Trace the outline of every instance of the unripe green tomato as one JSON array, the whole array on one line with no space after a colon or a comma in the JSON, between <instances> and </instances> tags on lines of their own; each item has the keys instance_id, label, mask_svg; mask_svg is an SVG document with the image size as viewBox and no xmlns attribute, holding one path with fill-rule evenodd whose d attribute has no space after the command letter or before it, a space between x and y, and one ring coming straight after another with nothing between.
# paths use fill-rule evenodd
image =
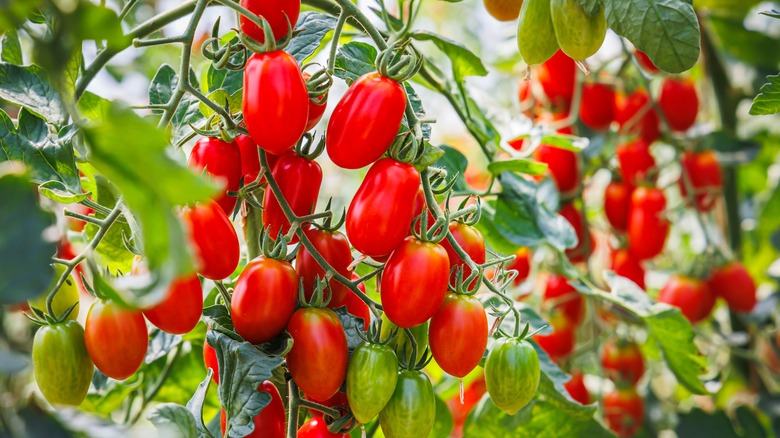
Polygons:
<instances>
[{"instance_id":1,"label":"unripe green tomato","mask_svg":"<svg viewBox=\"0 0 780 438\"><path fill-rule=\"evenodd\" d=\"M76 305L68 316L68 320L76 320L79 313L79 290L73 274L71 274L56 293L52 303L52 309L55 314L50 316L58 318L69 308L75 304ZM54 287L62 274L66 269L64 265L56 264L54 267L54 277L52 282L47 289L38 297L28 301L29 306L47 312L46 301L48 294Z\"/></svg>"},{"instance_id":2,"label":"unripe green tomato","mask_svg":"<svg viewBox=\"0 0 780 438\"><path fill-rule=\"evenodd\" d=\"M364 342L355 350L350 359L347 374L347 396L354 415L359 422L364 424L369 422L380 413L392 396L396 386L398 374L398 360L396 354L389 346Z\"/></svg>"},{"instance_id":3,"label":"unripe green tomato","mask_svg":"<svg viewBox=\"0 0 780 438\"><path fill-rule=\"evenodd\" d=\"M419 371L404 370L399 373L396 386L391 398L379 415L380 426L386 438L399 438L428 437L435 422L436 402L432 384L426 375Z\"/></svg>"},{"instance_id":4,"label":"unripe green tomato","mask_svg":"<svg viewBox=\"0 0 780 438\"><path fill-rule=\"evenodd\" d=\"M34 338L32 357L34 374L39 387L45 398L53 405L68 405L77 406L84 400L91 382L94 366L86 350L83 328L75 321L69 320L59 324L43 326L38 330Z\"/></svg>"},{"instance_id":5,"label":"unripe green tomato","mask_svg":"<svg viewBox=\"0 0 780 438\"><path fill-rule=\"evenodd\" d=\"M411 363L417 363L422 357L429 344L428 336L429 326L429 321L409 329L415 339L417 347L417 351L414 360L410 359L413 351L413 347L411 342L403 329L399 328L394 324L382 313L382 326L380 336L382 340L389 338L393 331L397 330L395 337L388 345L395 351L399 360L404 357Z\"/></svg>"},{"instance_id":6,"label":"unripe green tomato","mask_svg":"<svg viewBox=\"0 0 780 438\"><path fill-rule=\"evenodd\" d=\"M486 390L496 406L509 415L513 415L529 403L534 397L537 391L540 379L540 364L537 352L529 342L512 338L503 338L496 341L489 353L485 365Z\"/></svg>"},{"instance_id":7,"label":"unripe green tomato","mask_svg":"<svg viewBox=\"0 0 780 438\"><path fill-rule=\"evenodd\" d=\"M607 29L603 6L595 17L588 17L577 0L552 0L551 7L552 20L556 38L563 52L573 59L581 61L595 54L604 42Z\"/></svg>"},{"instance_id":8,"label":"unripe green tomato","mask_svg":"<svg viewBox=\"0 0 780 438\"><path fill-rule=\"evenodd\" d=\"M517 36L518 48L522 58L529 66L543 63L552 57L557 51L559 47L555 37L550 6L550 0L525 0L522 6L519 17Z\"/></svg>"}]
</instances>

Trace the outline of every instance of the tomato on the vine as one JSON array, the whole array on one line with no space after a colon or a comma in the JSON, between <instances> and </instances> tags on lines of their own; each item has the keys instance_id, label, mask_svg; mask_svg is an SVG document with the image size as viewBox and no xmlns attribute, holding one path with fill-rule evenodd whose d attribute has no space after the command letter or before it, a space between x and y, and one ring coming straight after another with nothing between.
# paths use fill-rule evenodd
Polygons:
<instances>
[{"instance_id":1,"label":"tomato on the vine","mask_svg":"<svg viewBox=\"0 0 780 438\"><path fill-rule=\"evenodd\" d=\"M592 254L595 249L595 240L591 231L586 229L584 221L583 212L570 203L567 203L560 208L559 214L565 218L570 223L574 230L577 238L577 245L573 248L567 249L565 252L568 258L574 263L580 263L585 262L588 257ZM586 239L586 230L588 234Z\"/></svg>"},{"instance_id":2,"label":"tomato on the vine","mask_svg":"<svg viewBox=\"0 0 780 438\"><path fill-rule=\"evenodd\" d=\"M308 122L309 104L308 91L297 62L292 56L280 50L266 53L256 53L249 58L244 71L243 106L243 113L247 129L251 137L258 146L271 154L280 155L293 147L303 135Z\"/></svg>"},{"instance_id":3,"label":"tomato on the vine","mask_svg":"<svg viewBox=\"0 0 780 438\"><path fill-rule=\"evenodd\" d=\"M61 323L40 327L36 333L33 341L32 356L34 375L39 388L48 402L54 405L67 405L78 406L85 398L91 383L94 367L86 348L85 342L84 331L77 321L67 320Z\"/></svg>"},{"instance_id":4,"label":"tomato on the vine","mask_svg":"<svg viewBox=\"0 0 780 438\"><path fill-rule=\"evenodd\" d=\"M189 159L189 165L200 170L205 170L208 175L223 184L225 188L220 194L216 201L227 215L232 214L237 201L236 197L228 195L226 191L235 192L239 190L242 174L242 168L241 153L238 145L235 141L230 143L218 138L204 137L197 141L192 150Z\"/></svg>"},{"instance_id":5,"label":"tomato on the vine","mask_svg":"<svg viewBox=\"0 0 780 438\"><path fill-rule=\"evenodd\" d=\"M582 92L580 112L580 119L584 125L596 131L608 130L612 122L615 118L615 101L616 97L615 92L610 86L599 83L587 83L583 85Z\"/></svg>"},{"instance_id":6,"label":"tomato on the vine","mask_svg":"<svg viewBox=\"0 0 780 438\"><path fill-rule=\"evenodd\" d=\"M640 187L633 191L629 216L628 238L630 252L640 261L650 259L656 256L662 252L669 232L669 223L663 215L666 209L666 199L662 190L650 187Z\"/></svg>"},{"instance_id":7,"label":"tomato on the vine","mask_svg":"<svg viewBox=\"0 0 780 438\"><path fill-rule=\"evenodd\" d=\"M576 79L576 63L559 49L550 59L540 65L537 71L537 78L545 93L551 102L556 105L567 108L573 97Z\"/></svg>"},{"instance_id":8,"label":"tomato on the vine","mask_svg":"<svg viewBox=\"0 0 780 438\"><path fill-rule=\"evenodd\" d=\"M620 173L624 184L628 184L632 188L646 181L654 181L655 178L650 178L652 172L656 165L654 157L650 152L650 148L648 143L641 139L636 140L623 144L617 147L616 154L619 164Z\"/></svg>"},{"instance_id":9,"label":"tomato on the vine","mask_svg":"<svg viewBox=\"0 0 780 438\"><path fill-rule=\"evenodd\" d=\"M483 0L483 3L488 13L494 18L499 21L511 21L516 20L519 16L521 7L523 3L523 0Z\"/></svg>"},{"instance_id":10,"label":"tomato on the vine","mask_svg":"<svg viewBox=\"0 0 780 438\"><path fill-rule=\"evenodd\" d=\"M253 141L251 137L247 135L240 135L235 140L239 147L241 158L241 165L244 185L254 182L258 177L260 170L259 152L257 144ZM266 154L267 160L269 166L269 170L273 168L278 158L278 155Z\"/></svg>"},{"instance_id":11,"label":"tomato on the vine","mask_svg":"<svg viewBox=\"0 0 780 438\"><path fill-rule=\"evenodd\" d=\"M354 415L358 422L366 424L380 413L392 396L397 382L399 361L393 349L388 345L369 343L364 342L354 351L349 361L347 373L347 396Z\"/></svg>"},{"instance_id":12,"label":"tomato on the vine","mask_svg":"<svg viewBox=\"0 0 780 438\"><path fill-rule=\"evenodd\" d=\"M620 386L627 385L631 386L636 385L643 375L645 370L643 355L636 343L619 339L612 338L604 343L601 355L601 364L607 376Z\"/></svg>"},{"instance_id":13,"label":"tomato on the vine","mask_svg":"<svg viewBox=\"0 0 780 438\"><path fill-rule=\"evenodd\" d=\"M696 278L679 275L673 275L659 293L658 300L660 302L666 303L679 308L682 314L693 323L699 322L709 316L711 309L710 303L714 303L714 295L705 281Z\"/></svg>"},{"instance_id":14,"label":"tomato on the vine","mask_svg":"<svg viewBox=\"0 0 780 438\"><path fill-rule=\"evenodd\" d=\"M203 354L204 365L208 371L208 369L212 369L212 380L217 384L219 384L219 371L218 360L215 349L209 345L207 341L204 339Z\"/></svg>"},{"instance_id":15,"label":"tomato on the vine","mask_svg":"<svg viewBox=\"0 0 780 438\"><path fill-rule=\"evenodd\" d=\"M335 108L328 124L326 143L328 155L337 166L348 169L356 169L364 167L378 160L387 150L396 138L402 122L406 105L406 96L403 86L394 80L375 72L363 75L353 83Z\"/></svg>"},{"instance_id":16,"label":"tomato on the vine","mask_svg":"<svg viewBox=\"0 0 780 438\"><path fill-rule=\"evenodd\" d=\"M161 330L173 334L184 334L189 332L198 324L203 308L203 294L200 281L196 273L188 276L181 277L173 281L164 299L155 306L143 311L144 316L154 325Z\"/></svg>"},{"instance_id":17,"label":"tomato on the vine","mask_svg":"<svg viewBox=\"0 0 780 438\"><path fill-rule=\"evenodd\" d=\"M591 403L591 397L589 392L584 383L584 377L582 371L573 371L571 374L571 379L564 384L564 387L572 398L573 399L583 405L587 405Z\"/></svg>"},{"instance_id":18,"label":"tomato on the vine","mask_svg":"<svg viewBox=\"0 0 780 438\"><path fill-rule=\"evenodd\" d=\"M640 50L636 50L635 55L636 59L640 65L647 73L652 74L660 73L660 69L658 69L646 53Z\"/></svg>"},{"instance_id":19,"label":"tomato on the vine","mask_svg":"<svg viewBox=\"0 0 780 438\"><path fill-rule=\"evenodd\" d=\"M577 153L569 150L563 149L553 146L542 144L535 150L533 155L535 160L548 164L548 169L560 192L566 194L575 191L581 183L580 159Z\"/></svg>"},{"instance_id":20,"label":"tomato on the vine","mask_svg":"<svg viewBox=\"0 0 780 438\"><path fill-rule=\"evenodd\" d=\"M724 299L730 308L734 311L742 313L747 313L751 312L757 303L756 290L756 284L741 262L735 260L719 267L713 270L707 282L712 292L716 295Z\"/></svg>"},{"instance_id":21,"label":"tomato on the vine","mask_svg":"<svg viewBox=\"0 0 780 438\"><path fill-rule=\"evenodd\" d=\"M390 399L379 415L379 423L386 438L427 437L435 424L436 404L434 390L428 377L420 371L402 370L398 375L395 389Z\"/></svg>"},{"instance_id":22,"label":"tomato on the vine","mask_svg":"<svg viewBox=\"0 0 780 438\"><path fill-rule=\"evenodd\" d=\"M539 346L545 351L552 360L558 362L568 357L573 352L576 342L576 335L572 326L560 325L557 328L553 323L553 332L547 335L539 334L535 335L534 339Z\"/></svg>"},{"instance_id":23,"label":"tomato on the vine","mask_svg":"<svg viewBox=\"0 0 780 438\"><path fill-rule=\"evenodd\" d=\"M148 335L146 324L142 312L123 308L118 304L112 301L96 300L89 310L86 321L84 331L85 344L89 355L97 368L105 375L117 380L123 380L131 376L139 369L143 362L147 351Z\"/></svg>"},{"instance_id":24,"label":"tomato on the vine","mask_svg":"<svg viewBox=\"0 0 780 438\"><path fill-rule=\"evenodd\" d=\"M633 187L626 183L621 181L611 181L606 188L604 198L604 208L606 217L611 226L618 231L627 231L631 196L633 191Z\"/></svg>"},{"instance_id":25,"label":"tomato on the vine","mask_svg":"<svg viewBox=\"0 0 780 438\"><path fill-rule=\"evenodd\" d=\"M552 301L552 311L563 316L566 325L576 327L581 323L584 316L584 301L581 295L574 287L570 285L565 277L558 275L550 275L547 279L547 281L543 296L543 302L548 304Z\"/></svg>"},{"instance_id":26,"label":"tomato on the vine","mask_svg":"<svg viewBox=\"0 0 780 438\"><path fill-rule=\"evenodd\" d=\"M640 288L645 289L645 271L640 262L627 248L612 250L612 256L611 269L618 275L626 278L637 284Z\"/></svg>"},{"instance_id":27,"label":"tomato on the vine","mask_svg":"<svg viewBox=\"0 0 780 438\"><path fill-rule=\"evenodd\" d=\"M463 378L473 370L480 362L485 352L488 338L488 323L484 307L480 301L472 296L454 294L450 293L431 319L429 329L429 340L432 356L437 363L444 371L453 376Z\"/></svg>"},{"instance_id":28,"label":"tomato on the vine","mask_svg":"<svg viewBox=\"0 0 780 438\"><path fill-rule=\"evenodd\" d=\"M340 274L347 278L351 275L348 268L352 261L351 247L344 234L338 231L329 231L321 230L312 225L307 228L304 232L319 254ZM314 258L310 252L302 245L296 258L296 272L302 282L307 300L311 299L315 286L315 279L325 280L325 271ZM336 279L330 279L328 283L331 297L327 307L336 308L342 305L347 294L351 293L347 287Z\"/></svg>"},{"instance_id":29,"label":"tomato on the vine","mask_svg":"<svg viewBox=\"0 0 780 438\"><path fill-rule=\"evenodd\" d=\"M607 424L610 429L621 438L626 438L634 436L641 427L644 419L644 404L643 400L632 386L618 389L605 395L603 399L604 411L604 416Z\"/></svg>"},{"instance_id":30,"label":"tomato on the vine","mask_svg":"<svg viewBox=\"0 0 780 438\"><path fill-rule=\"evenodd\" d=\"M298 431L296 437L299 438L349 438L349 434L345 433L333 433L328 430L328 425L322 417L314 417L307 421Z\"/></svg>"},{"instance_id":31,"label":"tomato on the vine","mask_svg":"<svg viewBox=\"0 0 780 438\"><path fill-rule=\"evenodd\" d=\"M475 263L479 265L485 263L486 255L485 242L481 232L474 227L465 224L461 222L452 222L449 226L449 231L455 240L471 259ZM473 271L457 253L447 239L443 239L440 244L446 251L449 259L451 272L450 277L450 281L454 283L456 274L453 268L460 267L463 269L462 278L465 280ZM479 280L477 277L468 287L473 287Z\"/></svg>"},{"instance_id":32,"label":"tomato on the vine","mask_svg":"<svg viewBox=\"0 0 780 438\"><path fill-rule=\"evenodd\" d=\"M204 277L214 280L221 280L231 275L238 265L240 257L240 248L236 230L223 210L215 202L211 201L206 203L196 205L183 209L182 214L184 221L188 226L189 235L194 248L197 272Z\"/></svg>"},{"instance_id":33,"label":"tomato on the vine","mask_svg":"<svg viewBox=\"0 0 780 438\"><path fill-rule=\"evenodd\" d=\"M301 0L241 0L239 4L254 14L267 20L270 26L275 40L283 39L288 33L289 29L295 28L300 13L301 5ZM263 30L251 20L242 14L239 18L241 30L247 35L253 39L261 43L265 42L265 36Z\"/></svg>"},{"instance_id":34,"label":"tomato on the vine","mask_svg":"<svg viewBox=\"0 0 780 438\"><path fill-rule=\"evenodd\" d=\"M485 366L486 390L496 406L509 415L513 415L529 403L536 394L541 376L539 359L535 349L528 341L511 338L501 338L495 342L488 354Z\"/></svg>"},{"instance_id":35,"label":"tomato on the vine","mask_svg":"<svg viewBox=\"0 0 780 438\"><path fill-rule=\"evenodd\" d=\"M677 79L672 77L668 77L663 80L659 97L658 103L663 113L670 128L675 131L684 132L691 128L694 124L698 115L699 109L699 99L694 82L689 78L685 78Z\"/></svg>"},{"instance_id":36,"label":"tomato on the vine","mask_svg":"<svg viewBox=\"0 0 780 438\"><path fill-rule=\"evenodd\" d=\"M327 107L327 94L314 99L310 98L309 101L309 109L306 130L307 132L313 129L319 122L322 118ZM311 76L308 72L303 72L303 77L306 82L308 82Z\"/></svg>"},{"instance_id":37,"label":"tomato on the vine","mask_svg":"<svg viewBox=\"0 0 780 438\"><path fill-rule=\"evenodd\" d=\"M338 391L345 379L348 363L348 351L346 335L338 317L332 310L325 308L301 308L294 313L288 324L287 329L293 340L293 346L286 358L288 367L293 379L304 393L315 401L326 400L331 397Z\"/></svg>"},{"instance_id":38,"label":"tomato on the vine","mask_svg":"<svg viewBox=\"0 0 780 438\"><path fill-rule=\"evenodd\" d=\"M307 159L298 155L292 150L279 157L271 172L273 178L279 187L284 198L297 216L305 216L314 212L323 178L321 166L315 161ZM270 186L265 192L263 203L262 221L270 236L276 238L280 232L285 235L290 229L291 225ZM292 243L298 242L297 236L294 236Z\"/></svg>"},{"instance_id":39,"label":"tomato on the vine","mask_svg":"<svg viewBox=\"0 0 780 438\"><path fill-rule=\"evenodd\" d=\"M529 249L525 247L521 247L515 254L515 259L509 263L506 270L514 270L518 272L517 276L514 279L514 285L518 286L528 278L531 268L530 264L531 258L531 253Z\"/></svg>"},{"instance_id":40,"label":"tomato on the vine","mask_svg":"<svg viewBox=\"0 0 780 438\"><path fill-rule=\"evenodd\" d=\"M694 192L696 204L699 210L705 212L709 211L715 206L718 195L722 188L723 179L716 153L712 151L706 151L702 152L687 152L683 154L681 161L682 169L686 176L681 176L679 183L681 193L684 198L688 196L688 189L685 178L686 178Z\"/></svg>"},{"instance_id":41,"label":"tomato on the vine","mask_svg":"<svg viewBox=\"0 0 780 438\"><path fill-rule=\"evenodd\" d=\"M277 336L284 330L295 310L298 294L299 279L291 263L260 256L249 262L238 277L230 304L231 310L231 316L236 332L253 345L270 341Z\"/></svg>"},{"instance_id":42,"label":"tomato on the vine","mask_svg":"<svg viewBox=\"0 0 780 438\"><path fill-rule=\"evenodd\" d=\"M618 95L616 102L615 118L620 126L621 130L631 134L638 134L646 143L651 144L660 137L660 121L658 115L652 107L649 95L647 91L643 89L638 89L628 96Z\"/></svg>"},{"instance_id":43,"label":"tomato on the vine","mask_svg":"<svg viewBox=\"0 0 780 438\"><path fill-rule=\"evenodd\" d=\"M422 241L414 237L408 237L391 255L384 268L380 289L383 308L389 320L401 328L412 328L430 319L441 305L447 292L450 268L447 253L441 245Z\"/></svg>"},{"instance_id":44,"label":"tomato on the vine","mask_svg":"<svg viewBox=\"0 0 780 438\"><path fill-rule=\"evenodd\" d=\"M380 337L383 341L389 338L395 330L396 336L390 341L388 345L393 348L399 358L404 358L407 363L418 363L422 358L426 350L429 346L429 321L409 329L416 345L416 354L412 358L415 345L410 340L405 330L401 329L396 325L390 321L384 312L381 317L382 323Z\"/></svg>"},{"instance_id":45,"label":"tomato on the vine","mask_svg":"<svg viewBox=\"0 0 780 438\"><path fill-rule=\"evenodd\" d=\"M278 390L274 384L270 381L266 379L256 390L267 393L271 398L270 403L263 408L258 415L253 418L254 428L252 433L246 436L249 438L286 438L286 420L285 407ZM227 420L226 412L222 408L220 416L220 426L223 436L226 430Z\"/></svg>"}]
</instances>

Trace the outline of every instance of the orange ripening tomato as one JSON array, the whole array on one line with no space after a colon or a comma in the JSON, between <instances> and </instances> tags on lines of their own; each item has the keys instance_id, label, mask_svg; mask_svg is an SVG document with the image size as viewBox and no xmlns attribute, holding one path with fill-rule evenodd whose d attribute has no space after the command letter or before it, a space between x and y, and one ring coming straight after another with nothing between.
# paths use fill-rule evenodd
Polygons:
<instances>
[{"instance_id":1,"label":"orange ripening tomato","mask_svg":"<svg viewBox=\"0 0 780 438\"><path fill-rule=\"evenodd\" d=\"M499 21L512 21L518 19L523 0L483 0L483 3L488 13L494 18Z\"/></svg>"}]
</instances>

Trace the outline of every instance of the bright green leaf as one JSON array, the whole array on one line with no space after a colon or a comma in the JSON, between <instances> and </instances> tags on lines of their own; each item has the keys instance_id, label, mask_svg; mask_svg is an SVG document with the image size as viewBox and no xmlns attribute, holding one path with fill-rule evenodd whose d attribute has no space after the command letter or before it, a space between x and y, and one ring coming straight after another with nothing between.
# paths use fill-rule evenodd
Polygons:
<instances>
[{"instance_id":1,"label":"bright green leaf","mask_svg":"<svg viewBox=\"0 0 780 438\"><path fill-rule=\"evenodd\" d=\"M768 115L780 112L780 74L773 76L769 76L766 78L770 81L761 87L760 92L755 98L750 110L750 115Z\"/></svg>"},{"instance_id":2,"label":"bright green leaf","mask_svg":"<svg viewBox=\"0 0 780 438\"><path fill-rule=\"evenodd\" d=\"M349 85L362 75L376 71L375 63L378 53L375 47L369 44L361 42L351 42L341 46L337 52L335 65L336 69L334 75L345 80Z\"/></svg>"},{"instance_id":3,"label":"bright green leaf","mask_svg":"<svg viewBox=\"0 0 780 438\"><path fill-rule=\"evenodd\" d=\"M172 403L163 403L154 407L147 417L147 418L157 429L160 436L165 436L187 438L193 438L197 437L196 420L187 408L178 404Z\"/></svg>"},{"instance_id":4,"label":"bright green leaf","mask_svg":"<svg viewBox=\"0 0 780 438\"><path fill-rule=\"evenodd\" d=\"M453 77L456 81L461 82L465 77L472 76L486 76L488 72L482 63L481 59L462 44L439 35L426 31L416 31L411 36L415 39L421 41L430 41L450 59Z\"/></svg>"},{"instance_id":5,"label":"bright green leaf","mask_svg":"<svg viewBox=\"0 0 780 438\"><path fill-rule=\"evenodd\" d=\"M2 61L12 64L21 65L23 64L23 60L20 41L16 30L8 30L3 36L1 44L2 44L2 56L1 54Z\"/></svg>"},{"instance_id":6,"label":"bright green leaf","mask_svg":"<svg viewBox=\"0 0 780 438\"><path fill-rule=\"evenodd\" d=\"M39 186L39 190L40 194L59 203L66 204L78 203L88 198L91 193L83 193L75 194L71 192L59 181L47 181Z\"/></svg>"},{"instance_id":7,"label":"bright green leaf","mask_svg":"<svg viewBox=\"0 0 780 438\"><path fill-rule=\"evenodd\" d=\"M510 160L496 161L489 164L487 169L494 175L498 175L506 171L522 173L532 175L542 175L547 171L548 164L525 159L512 159Z\"/></svg>"}]
</instances>

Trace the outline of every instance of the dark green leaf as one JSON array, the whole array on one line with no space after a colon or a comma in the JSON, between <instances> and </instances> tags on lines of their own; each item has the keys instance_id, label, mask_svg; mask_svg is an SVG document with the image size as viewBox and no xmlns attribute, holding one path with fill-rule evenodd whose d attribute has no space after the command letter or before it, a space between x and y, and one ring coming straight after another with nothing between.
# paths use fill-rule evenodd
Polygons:
<instances>
[{"instance_id":1,"label":"dark green leaf","mask_svg":"<svg viewBox=\"0 0 780 438\"><path fill-rule=\"evenodd\" d=\"M681 437L690 436L705 436L715 438L738 438L742 436L736 432L730 418L726 412L720 410L713 413L707 413L698 408L694 408L691 412L679 415L679 422L675 430L676 434Z\"/></svg>"},{"instance_id":2,"label":"dark green leaf","mask_svg":"<svg viewBox=\"0 0 780 438\"><path fill-rule=\"evenodd\" d=\"M172 142L176 144L192 132L190 125L195 125L199 122L206 119L200 109L200 101L196 98L187 93L182 99L171 120L171 124L173 128ZM180 79L173 68L167 64L163 64L156 73L150 84L149 93L150 104L157 105L161 105L168 104L173 97L174 91ZM159 109L154 112L161 112Z\"/></svg>"},{"instance_id":3,"label":"dark green leaf","mask_svg":"<svg viewBox=\"0 0 780 438\"><path fill-rule=\"evenodd\" d=\"M599 12L601 8L601 0L578 0L578 3L589 17L595 17Z\"/></svg>"},{"instance_id":4,"label":"dark green leaf","mask_svg":"<svg viewBox=\"0 0 780 438\"><path fill-rule=\"evenodd\" d=\"M769 76L766 78L770 81L761 87L760 92L754 100L750 110L750 115L768 115L780 112L780 74L773 76Z\"/></svg>"},{"instance_id":5,"label":"dark green leaf","mask_svg":"<svg viewBox=\"0 0 780 438\"><path fill-rule=\"evenodd\" d=\"M548 164L525 159L509 159L511 160L496 161L489 164L487 169L494 175L498 175L506 171L522 173L532 175L542 175L547 171Z\"/></svg>"},{"instance_id":6,"label":"dark green leaf","mask_svg":"<svg viewBox=\"0 0 780 438\"><path fill-rule=\"evenodd\" d=\"M144 361L145 363L149 364L164 357L175 347L182 343L182 336L170 334L158 329L153 331L152 335L150 336L149 343Z\"/></svg>"},{"instance_id":7,"label":"dark green leaf","mask_svg":"<svg viewBox=\"0 0 780 438\"><path fill-rule=\"evenodd\" d=\"M20 41L16 30L8 30L3 36L1 44L2 44L2 56L1 54L2 61L13 64L22 65L23 61Z\"/></svg>"},{"instance_id":8,"label":"dark green leaf","mask_svg":"<svg viewBox=\"0 0 780 438\"><path fill-rule=\"evenodd\" d=\"M212 370L208 369L204 380L199 384L197 389L190 400L188 401L186 406L195 419L197 430L200 437L206 437L211 438L212 436L203 420L203 409L207 393L212 380Z\"/></svg>"},{"instance_id":9,"label":"dark green leaf","mask_svg":"<svg viewBox=\"0 0 780 438\"><path fill-rule=\"evenodd\" d=\"M229 336L238 341L244 340L238 335L235 332L230 314L225 306L221 304L217 304L215 305L204 308L203 313L203 319L204 321L210 329L220 331L220 332Z\"/></svg>"},{"instance_id":10,"label":"dark green leaf","mask_svg":"<svg viewBox=\"0 0 780 438\"><path fill-rule=\"evenodd\" d=\"M459 151L449 146L444 145L440 147L444 151L444 155L435 162L434 166L438 168L444 168L447 172L448 178L452 178L457 175L458 180L453 188L456 190L463 190L467 188L464 176L468 163L467 158Z\"/></svg>"},{"instance_id":11,"label":"dark green leaf","mask_svg":"<svg viewBox=\"0 0 780 438\"><path fill-rule=\"evenodd\" d=\"M163 403L154 407L147 417L147 418L157 429L160 436L165 436L187 438L193 438L197 437L196 420L187 408L178 404L172 403Z\"/></svg>"},{"instance_id":12,"label":"dark green leaf","mask_svg":"<svg viewBox=\"0 0 780 438\"><path fill-rule=\"evenodd\" d=\"M349 85L362 75L376 71L375 62L378 53L375 47L363 42L350 42L340 47L336 56L335 69L335 76L345 80Z\"/></svg>"},{"instance_id":13,"label":"dark green leaf","mask_svg":"<svg viewBox=\"0 0 780 438\"><path fill-rule=\"evenodd\" d=\"M416 31L411 36L415 39L421 41L430 41L450 59L453 77L457 82L461 82L465 77L472 76L486 76L488 72L482 63L481 59L462 44L431 32L425 31Z\"/></svg>"},{"instance_id":14,"label":"dark green leaf","mask_svg":"<svg viewBox=\"0 0 780 438\"><path fill-rule=\"evenodd\" d=\"M347 339L348 347L350 353L356 349L362 342L362 340L358 334L358 333L363 331L364 325L364 321L351 314L348 313L346 307L341 307L334 310L337 315L338 316L345 331Z\"/></svg>"},{"instance_id":15,"label":"dark green leaf","mask_svg":"<svg viewBox=\"0 0 780 438\"><path fill-rule=\"evenodd\" d=\"M306 11L301 13L295 29L299 33L284 50L290 53L299 63L303 64L305 60L315 53L321 44L326 34L335 28L337 21L336 17L320 13L310 11Z\"/></svg>"},{"instance_id":16,"label":"dark green leaf","mask_svg":"<svg viewBox=\"0 0 780 438\"><path fill-rule=\"evenodd\" d=\"M68 117L60 96L50 83L44 70L37 66L20 67L3 61L0 65L0 97L23 107L44 118L47 122L59 127L63 125Z\"/></svg>"},{"instance_id":17,"label":"dark green leaf","mask_svg":"<svg viewBox=\"0 0 780 438\"><path fill-rule=\"evenodd\" d=\"M422 156L414 163L415 168L420 171L433 164L439 160L445 153L441 148L432 145L426 142L424 152Z\"/></svg>"},{"instance_id":18,"label":"dark green leaf","mask_svg":"<svg viewBox=\"0 0 780 438\"><path fill-rule=\"evenodd\" d=\"M708 18L709 24L708 28L715 36L719 49L731 56L747 63L776 71L780 58L780 42L777 38L758 31L749 29L745 27L743 15L729 16L725 14L719 15L711 14Z\"/></svg>"}]
</instances>

